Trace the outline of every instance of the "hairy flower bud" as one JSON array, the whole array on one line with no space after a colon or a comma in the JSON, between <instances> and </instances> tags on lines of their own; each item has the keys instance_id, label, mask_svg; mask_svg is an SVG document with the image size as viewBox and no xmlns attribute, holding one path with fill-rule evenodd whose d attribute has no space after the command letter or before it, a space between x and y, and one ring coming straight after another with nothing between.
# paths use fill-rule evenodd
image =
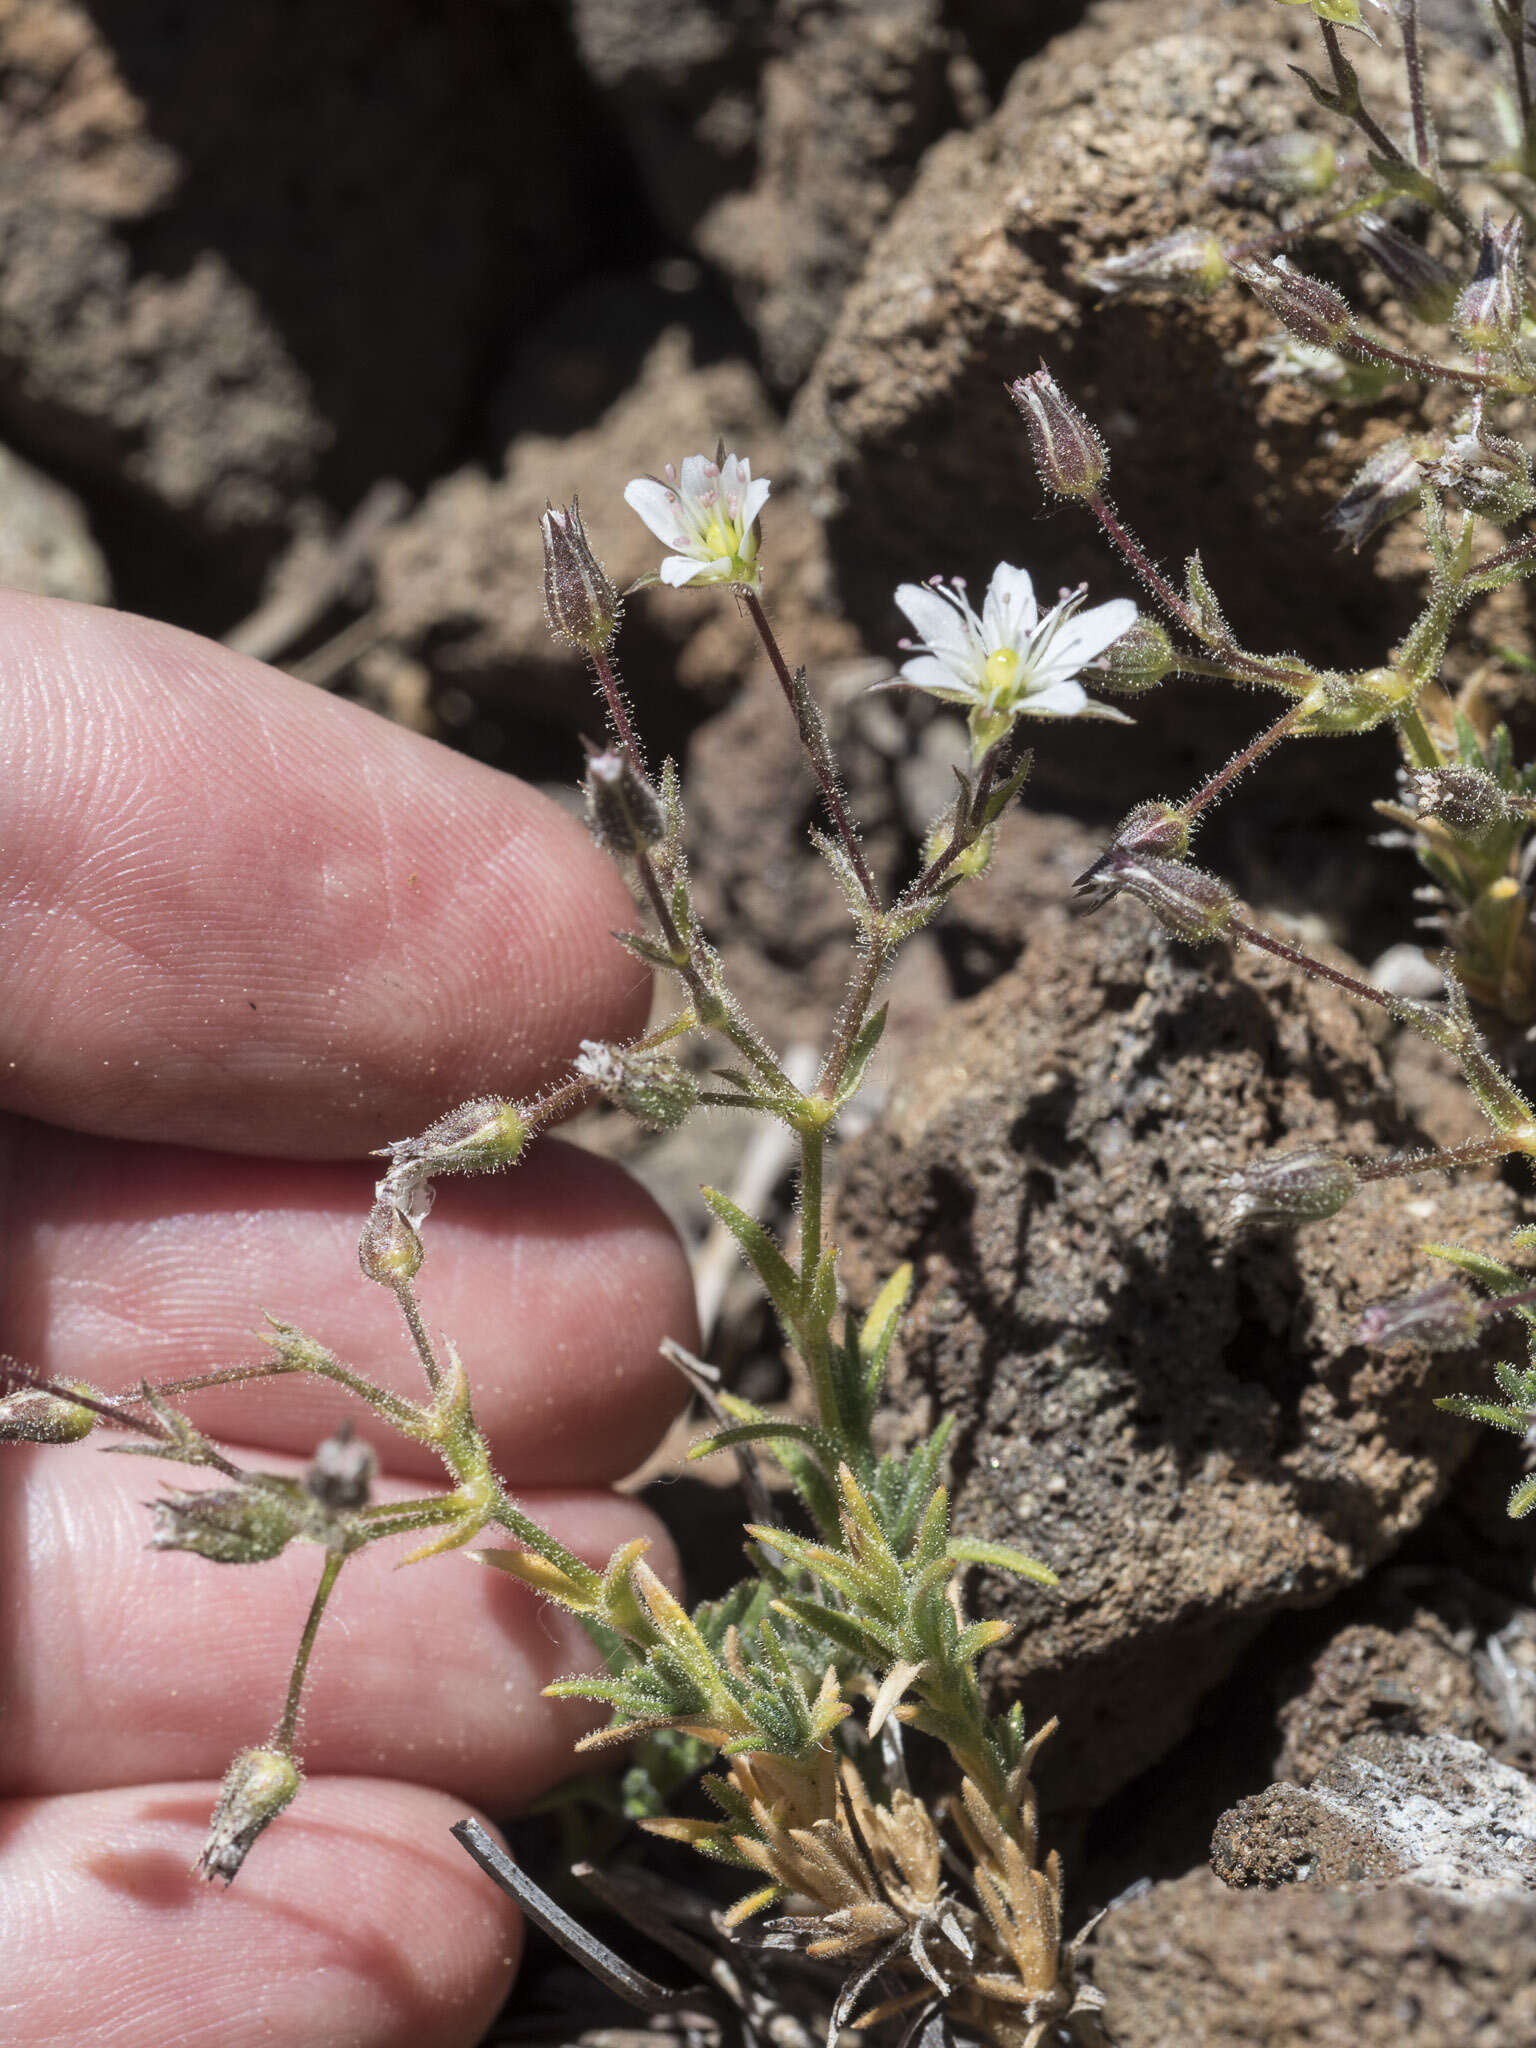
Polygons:
<instances>
[{"instance_id":1,"label":"hairy flower bud","mask_svg":"<svg viewBox=\"0 0 1536 2048\"><path fill-rule=\"evenodd\" d=\"M1097 908L1124 891L1146 904L1168 934L1189 944L1201 944L1219 935L1229 923L1237 904L1235 894L1216 877L1188 864L1137 851L1117 838L1074 886L1091 908Z\"/></svg>"},{"instance_id":2,"label":"hairy flower bud","mask_svg":"<svg viewBox=\"0 0 1536 2048\"><path fill-rule=\"evenodd\" d=\"M594 654L605 651L614 638L622 612L622 599L588 543L575 497L568 509L548 506L541 519L544 553L544 592L546 619L552 635L572 646Z\"/></svg>"},{"instance_id":3,"label":"hairy flower bud","mask_svg":"<svg viewBox=\"0 0 1536 2048\"><path fill-rule=\"evenodd\" d=\"M343 1423L332 1436L321 1442L304 1476L305 1491L322 1507L334 1513L354 1512L368 1504L371 1483L377 1468L377 1461L371 1446L355 1436L351 1423Z\"/></svg>"},{"instance_id":4,"label":"hairy flower bud","mask_svg":"<svg viewBox=\"0 0 1536 2048\"><path fill-rule=\"evenodd\" d=\"M258 1564L278 1555L300 1531L305 1517L298 1491L289 1481L276 1485L244 1485L199 1492L168 1489L163 1497L150 1504L153 1518L150 1549L187 1551L219 1563Z\"/></svg>"},{"instance_id":5,"label":"hairy flower bud","mask_svg":"<svg viewBox=\"0 0 1536 2048\"><path fill-rule=\"evenodd\" d=\"M1341 542L1357 553L1368 537L1418 503L1424 476L1423 466L1414 444L1399 437L1376 451L1356 474L1345 493L1325 521Z\"/></svg>"},{"instance_id":6,"label":"hairy flower bud","mask_svg":"<svg viewBox=\"0 0 1536 2048\"><path fill-rule=\"evenodd\" d=\"M1505 792L1491 775L1473 766L1452 766L1416 772L1409 777L1409 784L1420 818L1439 820L1451 830L1474 841L1480 840L1511 813Z\"/></svg>"},{"instance_id":7,"label":"hairy flower bud","mask_svg":"<svg viewBox=\"0 0 1536 2048\"><path fill-rule=\"evenodd\" d=\"M419 1234L394 1202L380 1200L371 1211L359 1240L359 1262L366 1277L385 1285L393 1285L413 1279L422 1264L423 1250Z\"/></svg>"},{"instance_id":8,"label":"hairy flower bud","mask_svg":"<svg viewBox=\"0 0 1536 2048\"><path fill-rule=\"evenodd\" d=\"M1334 145L1321 136L1297 132L1271 137L1255 145L1218 152L1211 161L1209 180L1215 195L1233 202L1265 196L1293 198L1319 195L1330 189L1337 177L1338 159Z\"/></svg>"},{"instance_id":9,"label":"hairy flower bud","mask_svg":"<svg viewBox=\"0 0 1536 2048\"><path fill-rule=\"evenodd\" d=\"M234 1879L259 1834L283 1811L300 1789L303 1776L295 1759L288 1753L272 1748L242 1750L231 1764L195 1871L206 1880L222 1879L226 1885Z\"/></svg>"},{"instance_id":10,"label":"hairy flower bud","mask_svg":"<svg viewBox=\"0 0 1536 2048\"><path fill-rule=\"evenodd\" d=\"M584 1040L574 1065L577 1072L593 1082L607 1099L653 1130L679 1127L696 1105L700 1089L695 1077L673 1060L656 1051L640 1051Z\"/></svg>"},{"instance_id":11,"label":"hairy flower bud","mask_svg":"<svg viewBox=\"0 0 1536 2048\"><path fill-rule=\"evenodd\" d=\"M1420 320L1439 325L1448 319L1456 297L1456 280L1450 270L1427 250L1377 213L1364 213L1356 222L1358 237L1402 303Z\"/></svg>"},{"instance_id":12,"label":"hairy flower bud","mask_svg":"<svg viewBox=\"0 0 1536 2048\"><path fill-rule=\"evenodd\" d=\"M24 1383L13 1385L7 1369L10 1361L0 1360L0 1390L12 1384L12 1391L0 1393L0 1442L26 1442L62 1444L80 1441L89 1435L99 1418L92 1409L69 1400L61 1393ZM96 1392L82 1383L78 1387L83 1394ZM62 1389L71 1387L74 1383L60 1383Z\"/></svg>"},{"instance_id":13,"label":"hairy flower bud","mask_svg":"<svg viewBox=\"0 0 1536 2048\"><path fill-rule=\"evenodd\" d=\"M1272 1154L1229 1178L1224 1184L1231 1197L1228 1214L1231 1224L1290 1225L1326 1219L1340 1212L1359 1186L1357 1172L1342 1155L1323 1145L1310 1145L1289 1152Z\"/></svg>"},{"instance_id":14,"label":"hairy flower bud","mask_svg":"<svg viewBox=\"0 0 1536 2048\"><path fill-rule=\"evenodd\" d=\"M1461 434L1448 441L1438 462L1433 466L1432 475L1460 505L1499 524L1519 519L1536 504L1530 457L1515 441L1485 430Z\"/></svg>"},{"instance_id":15,"label":"hairy flower bud","mask_svg":"<svg viewBox=\"0 0 1536 2048\"><path fill-rule=\"evenodd\" d=\"M634 856L666 836L666 818L657 793L623 753L612 749L594 755L588 760L585 787L588 824L599 844L612 854Z\"/></svg>"},{"instance_id":16,"label":"hairy flower bud","mask_svg":"<svg viewBox=\"0 0 1536 2048\"><path fill-rule=\"evenodd\" d=\"M1183 812L1165 800L1153 799L1139 804L1129 812L1116 831L1109 851L1138 859L1148 856L1169 860L1181 860L1189 846L1189 824Z\"/></svg>"},{"instance_id":17,"label":"hairy flower bud","mask_svg":"<svg viewBox=\"0 0 1536 2048\"><path fill-rule=\"evenodd\" d=\"M1519 339L1525 307L1525 283L1523 271L1523 222L1518 213L1498 229L1486 213L1482 225L1478 264L1473 278L1460 295L1452 317L1452 325L1462 343L1470 350L1492 350L1515 343Z\"/></svg>"},{"instance_id":18,"label":"hairy flower bud","mask_svg":"<svg viewBox=\"0 0 1536 2048\"><path fill-rule=\"evenodd\" d=\"M1138 695L1153 688L1177 666L1170 636L1156 620L1141 614L1126 632L1113 642L1094 673L1106 689L1121 694Z\"/></svg>"},{"instance_id":19,"label":"hairy flower bud","mask_svg":"<svg viewBox=\"0 0 1536 2048\"><path fill-rule=\"evenodd\" d=\"M1460 1281L1445 1280L1416 1295L1377 1303L1364 1310L1356 1334L1357 1342L1373 1348L1403 1342L1433 1351L1466 1348L1477 1342L1481 1330L1478 1303Z\"/></svg>"},{"instance_id":20,"label":"hairy flower bud","mask_svg":"<svg viewBox=\"0 0 1536 2048\"><path fill-rule=\"evenodd\" d=\"M516 1162L527 1142L530 1131L517 1104L491 1096L472 1099L428 1126L418 1138L397 1143L389 1148L397 1166L418 1165L429 1173L490 1171Z\"/></svg>"},{"instance_id":21,"label":"hairy flower bud","mask_svg":"<svg viewBox=\"0 0 1536 2048\"><path fill-rule=\"evenodd\" d=\"M1059 389L1044 364L1038 371L1011 384L1010 393L1024 420L1037 473L1046 492L1068 497L1087 497L1094 493L1108 470L1108 456L1098 432Z\"/></svg>"},{"instance_id":22,"label":"hairy flower bud","mask_svg":"<svg viewBox=\"0 0 1536 2048\"><path fill-rule=\"evenodd\" d=\"M1238 273L1263 306L1297 339L1314 348L1335 349L1348 337L1354 318L1343 294L1321 281L1292 269L1283 259L1254 258L1237 266Z\"/></svg>"},{"instance_id":23,"label":"hairy flower bud","mask_svg":"<svg viewBox=\"0 0 1536 2048\"><path fill-rule=\"evenodd\" d=\"M1172 296L1194 300L1208 299L1227 281L1232 269L1217 237L1208 230L1192 228L1143 244L1089 267L1085 274L1087 283L1109 295Z\"/></svg>"}]
</instances>

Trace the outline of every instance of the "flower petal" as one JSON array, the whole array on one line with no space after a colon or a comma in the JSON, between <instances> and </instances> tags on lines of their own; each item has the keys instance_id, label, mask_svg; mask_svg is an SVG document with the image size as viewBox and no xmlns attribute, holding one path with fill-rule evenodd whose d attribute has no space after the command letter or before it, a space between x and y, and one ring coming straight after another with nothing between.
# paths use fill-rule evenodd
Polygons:
<instances>
[{"instance_id":1,"label":"flower petal","mask_svg":"<svg viewBox=\"0 0 1536 2048\"><path fill-rule=\"evenodd\" d=\"M1076 681L1058 680L1024 697L1018 706L1020 712L1029 715L1056 717L1068 717L1083 714L1090 702L1087 693Z\"/></svg>"},{"instance_id":2,"label":"flower petal","mask_svg":"<svg viewBox=\"0 0 1536 2048\"><path fill-rule=\"evenodd\" d=\"M674 554L663 559L660 568L660 581L671 587L681 587L703 576L718 566L714 559L697 560Z\"/></svg>"},{"instance_id":3,"label":"flower petal","mask_svg":"<svg viewBox=\"0 0 1536 2048\"><path fill-rule=\"evenodd\" d=\"M1025 639L1038 624L1038 607L1028 571L1003 563L995 568L985 599L982 616L988 649L994 650L1001 647L1022 648Z\"/></svg>"},{"instance_id":4,"label":"flower petal","mask_svg":"<svg viewBox=\"0 0 1536 2048\"><path fill-rule=\"evenodd\" d=\"M681 466L680 485L683 498L696 502L704 492L716 488L719 480L712 458L700 453L685 458Z\"/></svg>"},{"instance_id":5,"label":"flower petal","mask_svg":"<svg viewBox=\"0 0 1536 2048\"><path fill-rule=\"evenodd\" d=\"M937 654L954 659L958 672L978 677L986 656L964 613L944 595L930 586L903 583L895 594L895 600L922 642Z\"/></svg>"},{"instance_id":6,"label":"flower petal","mask_svg":"<svg viewBox=\"0 0 1536 2048\"><path fill-rule=\"evenodd\" d=\"M624 490L624 501L641 519L654 536L669 546L675 545L684 528L677 493L656 479L644 477L629 481Z\"/></svg>"},{"instance_id":7,"label":"flower petal","mask_svg":"<svg viewBox=\"0 0 1536 2048\"><path fill-rule=\"evenodd\" d=\"M1135 623L1138 609L1131 600L1116 599L1082 613L1065 623L1050 650L1048 666L1055 673L1074 674L1088 662L1098 657Z\"/></svg>"},{"instance_id":8,"label":"flower petal","mask_svg":"<svg viewBox=\"0 0 1536 2048\"><path fill-rule=\"evenodd\" d=\"M749 528L759 516L770 495L770 481L766 477L748 481L740 516L740 523L744 531Z\"/></svg>"},{"instance_id":9,"label":"flower petal","mask_svg":"<svg viewBox=\"0 0 1536 2048\"><path fill-rule=\"evenodd\" d=\"M905 661L900 672L901 679L924 692L948 701L968 704L979 701L980 694L976 686L957 674L942 660L930 654L922 654Z\"/></svg>"}]
</instances>

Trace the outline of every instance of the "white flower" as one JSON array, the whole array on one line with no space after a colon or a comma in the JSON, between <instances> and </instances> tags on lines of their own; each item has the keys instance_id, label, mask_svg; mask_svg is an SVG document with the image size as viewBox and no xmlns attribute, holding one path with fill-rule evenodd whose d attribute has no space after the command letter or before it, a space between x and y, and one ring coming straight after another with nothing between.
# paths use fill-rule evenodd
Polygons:
<instances>
[{"instance_id":1,"label":"white flower","mask_svg":"<svg viewBox=\"0 0 1536 2048\"><path fill-rule=\"evenodd\" d=\"M757 590L758 518L771 490L768 479L752 480L749 461L724 452L723 444L714 461L699 453L684 460L680 477L669 463L662 478L642 477L629 482L623 498L656 537L673 550L660 565L660 581L677 588L690 583L729 583Z\"/></svg>"},{"instance_id":2,"label":"white flower","mask_svg":"<svg viewBox=\"0 0 1536 2048\"><path fill-rule=\"evenodd\" d=\"M1076 677L1136 622L1136 606L1121 598L1081 612L1083 592L1072 593L1041 617L1028 572L1002 563L993 574L980 617L971 605L962 581L899 586L896 603L921 638L900 672L900 680L968 710L978 747L990 744L1019 714L1064 717L1088 715L1130 723L1121 713L1091 699Z\"/></svg>"}]
</instances>

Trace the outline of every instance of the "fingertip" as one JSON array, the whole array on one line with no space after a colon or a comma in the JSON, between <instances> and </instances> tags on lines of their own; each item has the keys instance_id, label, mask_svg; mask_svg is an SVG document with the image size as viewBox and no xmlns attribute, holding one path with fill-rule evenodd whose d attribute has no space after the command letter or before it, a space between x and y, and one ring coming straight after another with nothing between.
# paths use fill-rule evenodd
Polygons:
<instances>
[{"instance_id":1,"label":"fingertip","mask_svg":"<svg viewBox=\"0 0 1536 2048\"><path fill-rule=\"evenodd\" d=\"M299 2048L321 2041L357 2048L473 2048L505 1999L522 1948L521 1918L448 1832L466 1813L462 1803L414 1786L376 1780L317 1778L260 1838L231 1888L211 1887L191 1873L218 1790L215 1784L172 1784L17 1803L0 1811L0 1955L9 2048L102 2040L121 2048L241 2048L247 2042Z\"/></svg>"}]
</instances>

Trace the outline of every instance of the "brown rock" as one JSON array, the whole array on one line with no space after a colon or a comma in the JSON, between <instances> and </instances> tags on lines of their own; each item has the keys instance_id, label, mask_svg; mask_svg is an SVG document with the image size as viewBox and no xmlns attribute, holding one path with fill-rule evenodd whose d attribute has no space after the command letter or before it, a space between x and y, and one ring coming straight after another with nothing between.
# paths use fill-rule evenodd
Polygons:
<instances>
[{"instance_id":1,"label":"brown rock","mask_svg":"<svg viewBox=\"0 0 1536 2048\"><path fill-rule=\"evenodd\" d=\"M941 4L941 0L837 0L813 7L784 0L574 0L577 46L628 135L652 203L672 233L720 266L759 338L769 378L790 388L806 373L872 238L910 183L923 150L947 129L986 110L988 74L1006 70L1080 9L1080 0L989 0L985 6Z\"/></svg>"},{"instance_id":2,"label":"brown rock","mask_svg":"<svg viewBox=\"0 0 1536 2048\"><path fill-rule=\"evenodd\" d=\"M1170 949L1128 905L1045 929L1010 973L948 1019L941 1034L906 1067L883 1123L847 1153L838 1222L855 1297L864 1299L900 1259L915 1259L919 1280L895 1396L913 1427L940 1410L956 1414L955 1511L960 1527L1045 1557L1063 1580L1059 1593L984 1588L983 1606L1016 1619L1019 1634L992 1659L997 1696L1022 1695L1032 1716L1061 1715L1044 1776L1047 1798L1087 1808L1165 1751L1267 1612L1317 1603L1379 1562L1432 1505L1472 1434L1431 1406L1434 1393L1477 1380L1480 1362L1364 1353L1352 1341L1361 1307L1422 1282L1425 1235L1496 1245L1512 1211L1497 1179L1374 1184L1328 1224L1234 1240L1224 1220L1223 1177L1278 1144L1314 1139L1368 1154L1414 1139L1392 1108L1369 1021L1335 990L1285 975L1258 957Z\"/></svg>"},{"instance_id":3,"label":"brown rock","mask_svg":"<svg viewBox=\"0 0 1536 2048\"><path fill-rule=\"evenodd\" d=\"M1305 1882L1326 1885L1395 1879L1462 1893L1536 1892L1536 1786L1525 1773L1499 1762L1480 1746L1449 1735L1405 1736L1379 1731L1360 1736L1336 1753L1309 1787L1279 1784L1241 1802L1219 1820L1212 1840L1211 1866L1221 1881L1236 1888Z\"/></svg>"},{"instance_id":4,"label":"brown rock","mask_svg":"<svg viewBox=\"0 0 1536 2048\"><path fill-rule=\"evenodd\" d=\"M69 475L165 513L200 542L281 527L296 496L321 481L345 503L381 472L416 474L447 453L477 392L487 346L506 321L524 317L588 257L592 231L575 196L562 144L586 85L546 9L439 8L424 0L320 0L164 11L117 0L3 0L0 20L0 428L20 446Z\"/></svg>"},{"instance_id":5,"label":"brown rock","mask_svg":"<svg viewBox=\"0 0 1536 2048\"><path fill-rule=\"evenodd\" d=\"M1273 1893L1228 1891L1207 1871L1159 1884L1109 1914L1095 1938L1091 1975L1108 1996L1107 2027L1118 2048L1454 2048L1526 2048L1536 2036L1536 1903L1527 1896L1470 1898L1395 1884L1371 1890L1289 1887Z\"/></svg>"},{"instance_id":6,"label":"brown rock","mask_svg":"<svg viewBox=\"0 0 1536 2048\"><path fill-rule=\"evenodd\" d=\"M106 603L112 595L106 562L92 537L84 510L74 495L6 449L0 448L0 587L92 603Z\"/></svg>"},{"instance_id":7,"label":"brown rock","mask_svg":"<svg viewBox=\"0 0 1536 2048\"><path fill-rule=\"evenodd\" d=\"M1528 1771L1536 1761L1536 1614L1475 1587L1458 1574L1390 1573L1368 1600L1373 1617L1343 1624L1295 1678L1277 1716L1283 1742L1274 1767L1277 1778L1305 1786L1313 1782L1342 1745L1370 1731L1425 1735L1444 1732L1478 1744L1502 1761Z\"/></svg>"}]
</instances>

